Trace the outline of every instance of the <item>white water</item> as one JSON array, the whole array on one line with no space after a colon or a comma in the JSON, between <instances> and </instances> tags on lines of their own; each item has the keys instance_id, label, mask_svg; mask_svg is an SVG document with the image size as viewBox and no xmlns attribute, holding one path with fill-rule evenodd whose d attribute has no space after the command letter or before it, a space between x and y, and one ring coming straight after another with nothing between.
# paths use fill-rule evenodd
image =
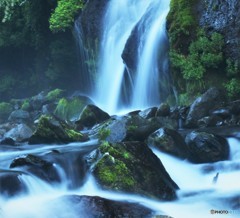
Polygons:
<instances>
[{"instance_id":1,"label":"white water","mask_svg":"<svg viewBox=\"0 0 240 218\"><path fill-rule=\"evenodd\" d=\"M240 165L240 142L235 139L229 139L231 151L231 160L214 163L209 165L216 167L212 172L204 173L203 169L210 164L192 164L184 160L180 160L155 150L152 151L159 157L172 178L177 183L180 188L178 192L178 200L171 202L163 202L155 201L135 195L121 194L101 190L96 184L93 177L89 173L87 181L82 186L70 191L68 187L69 180L64 180L59 184L49 184L33 176L23 174L19 177L27 185L29 192L12 198L6 198L0 195L0 218L46 218L50 217L59 218L82 218L75 210L73 206L61 201L57 204L51 203L56 199L61 196L74 194L77 195L99 196L110 199L122 201L137 202L154 210L159 215L165 214L177 218L206 218L217 217L215 218L225 217L232 218L239 217L240 210L231 211L227 203L229 200L221 200L221 198L229 198L240 194L240 185L239 181L240 175L240 170L233 167L237 164ZM96 140L89 143L77 143L61 146L24 146L22 151L15 150L4 152L4 147L1 148L0 156L1 160L0 165L0 169L8 169L10 161L15 157L28 153L42 155L47 153L53 149L58 149L62 153L71 151L74 152L84 150L90 148L96 144ZM227 210L234 214L211 214L209 210ZM218 182L214 185L212 181L217 172L219 172ZM60 169L59 173L62 173Z\"/></svg>"},{"instance_id":2,"label":"white water","mask_svg":"<svg viewBox=\"0 0 240 218\"><path fill-rule=\"evenodd\" d=\"M162 68L166 68L166 55L162 60L158 60L161 43L166 40L165 25L165 19L169 9L170 0L110 0L104 20L104 29L102 39L98 73L97 86L93 94L93 99L99 107L111 114L115 114L119 112L119 109L142 109L142 108L158 104L160 102L159 91L159 75L158 62L162 61ZM127 97L129 98L130 103L127 105L123 103L123 95L122 87L124 83L124 71L126 74L126 69L121 56L125 47L127 41L135 26L141 19L140 26L145 24L144 32L139 32L141 35L139 49L139 57L135 57L138 59L137 76L132 76L131 80L133 87L128 89ZM150 9L151 13L146 14Z\"/></svg>"}]
</instances>

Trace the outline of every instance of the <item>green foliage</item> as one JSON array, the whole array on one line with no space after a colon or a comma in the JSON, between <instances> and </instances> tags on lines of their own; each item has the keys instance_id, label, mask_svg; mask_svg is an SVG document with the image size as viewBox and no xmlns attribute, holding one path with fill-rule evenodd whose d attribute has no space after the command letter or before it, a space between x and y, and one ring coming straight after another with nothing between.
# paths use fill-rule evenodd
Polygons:
<instances>
[{"instance_id":1,"label":"green foliage","mask_svg":"<svg viewBox=\"0 0 240 218\"><path fill-rule=\"evenodd\" d=\"M60 89L55 89L49 92L48 93L46 97L47 100L50 101L54 101L62 97L64 91Z\"/></svg>"},{"instance_id":2,"label":"green foliage","mask_svg":"<svg viewBox=\"0 0 240 218\"><path fill-rule=\"evenodd\" d=\"M0 93L3 92L11 92L11 90L13 90L16 83L16 81L12 75L3 75L5 76L1 77L0 84Z\"/></svg>"},{"instance_id":3,"label":"green foliage","mask_svg":"<svg viewBox=\"0 0 240 218\"><path fill-rule=\"evenodd\" d=\"M202 30L198 34L198 38L190 44L189 49L187 55L182 54L173 49L171 50L170 55L172 65L175 69L179 69L182 74L185 80L202 80L205 74L209 68L217 68L221 64L223 60L223 56L222 52L224 41L223 43L223 38L219 33L214 33L208 38Z\"/></svg>"},{"instance_id":4,"label":"green foliage","mask_svg":"<svg viewBox=\"0 0 240 218\"><path fill-rule=\"evenodd\" d=\"M196 1L197 0L171 0L170 7L170 11L167 18L170 40L171 43L174 48L179 48L183 49L185 48L183 47L188 45L188 41L186 37L191 38L195 33L196 26L197 24L196 19L194 15L193 8L193 6Z\"/></svg>"},{"instance_id":5,"label":"green foliage","mask_svg":"<svg viewBox=\"0 0 240 218\"><path fill-rule=\"evenodd\" d=\"M110 129L106 128L101 128L98 132L98 139L102 141L106 140L108 136L109 136L111 132Z\"/></svg>"},{"instance_id":6,"label":"green foliage","mask_svg":"<svg viewBox=\"0 0 240 218\"><path fill-rule=\"evenodd\" d=\"M24 100L23 105L22 103L21 109L27 111L30 109L30 104L29 100Z\"/></svg>"},{"instance_id":7,"label":"green foliage","mask_svg":"<svg viewBox=\"0 0 240 218\"><path fill-rule=\"evenodd\" d=\"M227 91L227 95L232 99L234 99L239 98L240 94L240 79L232 78L234 79L231 79L226 85L225 83L225 87Z\"/></svg>"},{"instance_id":8,"label":"green foliage","mask_svg":"<svg viewBox=\"0 0 240 218\"><path fill-rule=\"evenodd\" d=\"M240 70L239 68L239 64L238 61L234 61L230 59L227 59L226 62L227 66L226 68L227 76L229 77L236 76Z\"/></svg>"},{"instance_id":9,"label":"green foliage","mask_svg":"<svg viewBox=\"0 0 240 218\"><path fill-rule=\"evenodd\" d=\"M69 1L63 0L58 0L58 4L51 16L49 21L50 25L50 29L54 32L63 31L72 26L75 17L83 6L84 5L82 0L67 0Z\"/></svg>"}]
</instances>

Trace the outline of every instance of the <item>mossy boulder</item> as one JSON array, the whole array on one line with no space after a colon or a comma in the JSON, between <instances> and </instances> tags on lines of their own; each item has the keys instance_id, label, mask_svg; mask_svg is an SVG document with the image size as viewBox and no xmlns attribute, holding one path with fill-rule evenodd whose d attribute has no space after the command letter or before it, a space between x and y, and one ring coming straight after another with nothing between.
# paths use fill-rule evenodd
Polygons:
<instances>
[{"instance_id":1,"label":"mossy boulder","mask_svg":"<svg viewBox=\"0 0 240 218\"><path fill-rule=\"evenodd\" d=\"M178 187L168 174L161 162L148 147L145 143L139 142L130 142L111 144L107 142L103 142L99 147L96 153L97 155L101 154L101 157L97 161L93 170L93 174L101 187L108 190L113 190L119 192L125 192L137 194L163 200L172 200L176 198L176 191Z\"/></svg>"},{"instance_id":2,"label":"mossy boulder","mask_svg":"<svg viewBox=\"0 0 240 218\"><path fill-rule=\"evenodd\" d=\"M74 142L81 142L86 141L88 140L88 136L76 131L70 126L65 122L63 121L50 116L41 116L39 120L38 125L35 131L29 140L29 144L42 144L40 143L47 144L51 143L49 144L55 143L60 144Z\"/></svg>"}]
</instances>

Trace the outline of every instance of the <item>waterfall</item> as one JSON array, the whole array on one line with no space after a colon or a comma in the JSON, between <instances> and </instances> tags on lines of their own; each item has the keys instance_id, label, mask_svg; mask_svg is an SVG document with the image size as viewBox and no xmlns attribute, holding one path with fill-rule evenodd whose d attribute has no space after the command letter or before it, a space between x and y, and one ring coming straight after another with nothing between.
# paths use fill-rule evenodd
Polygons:
<instances>
[{"instance_id":1,"label":"waterfall","mask_svg":"<svg viewBox=\"0 0 240 218\"><path fill-rule=\"evenodd\" d=\"M160 79L163 78L160 74L166 74L167 68L167 54L166 49L167 40L165 28L165 24L166 16L169 10L169 5L170 1L156 0L110 0L106 12L103 22L104 29L102 34L101 45L98 64L97 80L97 84L92 97L99 107L111 114L117 113L121 109L141 109L155 105L160 104L160 98L159 89ZM128 40L136 27L139 29L137 38L139 38L138 47L136 57L130 57L136 59L137 63L136 72L128 72L123 60L122 55ZM132 84L127 88L126 95L127 101L124 100L123 86L128 75Z\"/></svg>"}]
</instances>

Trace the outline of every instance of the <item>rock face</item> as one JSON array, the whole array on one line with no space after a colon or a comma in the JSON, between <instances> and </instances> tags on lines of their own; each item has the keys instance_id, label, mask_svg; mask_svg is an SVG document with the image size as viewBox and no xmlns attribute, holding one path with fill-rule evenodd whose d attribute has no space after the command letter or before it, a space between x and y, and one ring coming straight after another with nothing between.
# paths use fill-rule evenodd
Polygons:
<instances>
[{"instance_id":1,"label":"rock face","mask_svg":"<svg viewBox=\"0 0 240 218\"><path fill-rule=\"evenodd\" d=\"M87 141L88 137L85 135L81 133L75 131L63 121L55 119L55 118L47 116L42 116L39 120L39 122L37 128L29 140L29 144L42 144L40 143L48 144L55 143L60 144L73 142L80 141Z\"/></svg>"},{"instance_id":2,"label":"rock face","mask_svg":"<svg viewBox=\"0 0 240 218\"><path fill-rule=\"evenodd\" d=\"M130 142L111 144L105 142L97 149L96 156L97 161L93 171L93 174L100 185L105 189L121 192L129 192L163 200L172 200L176 198L176 191L178 187L166 171L160 160L152 152L145 143L137 142ZM102 156L98 159L99 153Z\"/></svg>"},{"instance_id":3,"label":"rock face","mask_svg":"<svg viewBox=\"0 0 240 218\"><path fill-rule=\"evenodd\" d=\"M189 160L195 163L210 163L225 160L229 158L229 147L228 143L226 139L220 136L204 132L200 132L194 131L187 135L185 140L188 146L189 150Z\"/></svg>"},{"instance_id":4,"label":"rock face","mask_svg":"<svg viewBox=\"0 0 240 218\"><path fill-rule=\"evenodd\" d=\"M204 27L210 32L214 31L223 34L226 44L226 51L227 57L229 57L233 60L239 60L240 56L239 54L240 42L239 34L240 30L240 2L237 0L219 1L221 0L210 0L208 1L198 1L198 8L199 24Z\"/></svg>"}]
</instances>

